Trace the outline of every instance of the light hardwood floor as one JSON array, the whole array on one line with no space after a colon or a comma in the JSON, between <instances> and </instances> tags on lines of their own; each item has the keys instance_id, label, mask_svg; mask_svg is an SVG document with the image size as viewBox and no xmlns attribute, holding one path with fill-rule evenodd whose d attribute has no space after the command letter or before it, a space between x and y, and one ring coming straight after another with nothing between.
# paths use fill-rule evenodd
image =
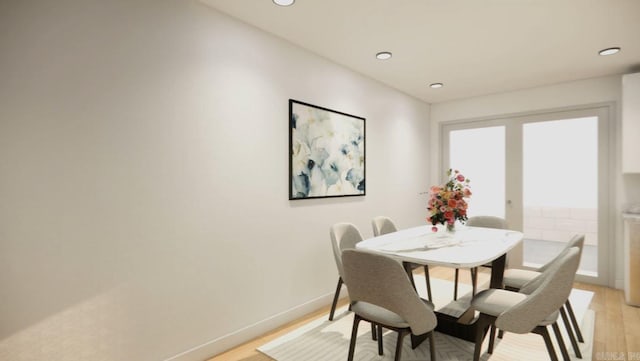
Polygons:
<instances>
[{"instance_id":1,"label":"light hardwood floor","mask_svg":"<svg viewBox=\"0 0 640 361\"><path fill-rule=\"evenodd\" d=\"M622 291L600 286L581 283L576 283L575 288L595 292L589 309L594 309L596 315L593 345L593 361L608 360L640 360L640 308L626 305ZM274 360L256 351L256 348L293 330L310 321L327 315L331 307L327 306L270 332L264 335L210 359L207 361L270 361ZM453 281L453 270L448 268L435 267L430 270L430 277ZM461 282L470 283L469 272L460 271ZM488 279L488 270L483 270L481 277ZM339 305L347 304L347 300L343 297Z\"/></svg>"}]
</instances>

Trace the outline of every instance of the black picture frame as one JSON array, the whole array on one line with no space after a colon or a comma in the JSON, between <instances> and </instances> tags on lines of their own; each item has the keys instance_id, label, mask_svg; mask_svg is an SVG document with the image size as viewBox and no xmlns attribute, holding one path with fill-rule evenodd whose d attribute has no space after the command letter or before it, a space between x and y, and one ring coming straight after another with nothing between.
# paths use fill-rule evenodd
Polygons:
<instances>
[{"instance_id":1,"label":"black picture frame","mask_svg":"<svg viewBox=\"0 0 640 361\"><path fill-rule=\"evenodd\" d=\"M342 197L366 196L366 122L365 118L326 108L292 99L289 99L289 200Z\"/></svg>"}]
</instances>

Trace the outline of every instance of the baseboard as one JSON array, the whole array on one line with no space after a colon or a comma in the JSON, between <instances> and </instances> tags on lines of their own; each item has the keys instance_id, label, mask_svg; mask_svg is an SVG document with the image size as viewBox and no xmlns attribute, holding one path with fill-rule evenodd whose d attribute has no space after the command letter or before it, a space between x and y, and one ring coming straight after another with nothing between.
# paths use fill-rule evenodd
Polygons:
<instances>
[{"instance_id":1,"label":"baseboard","mask_svg":"<svg viewBox=\"0 0 640 361\"><path fill-rule=\"evenodd\" d=\"M165 361L201 361L212 357L267 333L287 323L302 317L310 313L330 304L333 299L334 293L332 292L290 309L277 314L248 326L185 351L164 360ZM340 296L346 296L346 290L344 286Z\"/></svg>"},{"instance_id":2,"label":"baseboard","mask_svg":"<svg viewBox=\"0 0 640 361\"><path fill-rule=\"evenodd\" d=\"M622 280L615 280L615 282L614 286L616 289L620 289L620 290L624 289L624 281Z\"/></svg>"}]
</instances>

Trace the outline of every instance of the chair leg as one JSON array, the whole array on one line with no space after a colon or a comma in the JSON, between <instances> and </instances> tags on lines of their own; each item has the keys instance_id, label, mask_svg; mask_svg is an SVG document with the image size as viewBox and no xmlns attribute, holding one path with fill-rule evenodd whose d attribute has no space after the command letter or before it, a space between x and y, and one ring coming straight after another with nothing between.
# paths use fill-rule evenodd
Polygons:
<instances>
[{"instance_id":1,"label":"chair leg","mask_svg":"<svg viewBox=\"0 0 640 361\"><path fill-rule=\"evenodd\" d=\"M427 295L429 301L432 302L432 297L430 281L429 268L426 264L424 267L425 281L426 281Z\"/></svg>"},{"instance_id":2,"label":"chair leg","mask_svg":"<svg viewBox=\"0 0 640 361\"><path fill-rule=\"evenodd\" d=\"M477 276L478 268L476 267L470 269L472 284L472 296L476 294L477 288Z\"/></svg>"},{"instance_id":3,"label":"chair leg","mask_svg":"<svg viewBox=\"0 0 640 361\"><path fill-rule=\"evenodd\" d=\"M488 353L491 354L493 353L494 343L495 341L496 327L493 323L490 327L490 335L489 344Z\"/></svg>"},{"instance_id":4,"label":"chair leg","mask_svg":"<svg viewBox=\"0 0 640 361\"><path fill-rule=\"evenodd\" d=\"M559 328L556 321L552 325L553 330L556 336L556 339L562 355L564 361L570 361L570 357L567 350Z\"/></svg>"},{"instance_id":5,"label":"chair leg","mask_svg":"<svg viewBox=\"0 0 640 361\"><path fill-rule=\"evenodd\" d=\"M487 330L487 326L492 325L495 321L495 317L489 316L481 313L476 323L476 327L475 344L473 361L479 361L480 357L482 344Z\"/></svg>"},{"instance_id":6,"label":"chair leg","mask_svg":"<svg viewBox=\"0 0 640 361\"><path fill-rule=\"evenodd\" d=\"M496 336L500 339L502 339L504 336L504 332L503 330L499 330L498 332L498 336Z\"/></svg>"},{"instance_id":7,"label":"chair leg","mask_svg":"<svg viewBox=\"0 0 640 361\"><path fill-rule=\"evenodd\" d=\"M400 361L401 357L402 347L402 342L406 333L405 331L398 331L398 335L396 347L395 356L394 360L396 361Z\"/></svg>"},{"instance_id":8,"label":"chair leg","mask_svg":"<svg viewBox=\"0 0 640 361\"><path fill-rule=\"evenodd\" d=\"M561 317L573 348L577 358L582 358L582 355L578 344L569 320L564 308L565 307L561 307L560 310Z\"/></svg>"},{"instance_id":9,"label":"chair leg","mask_svg":"<svg viewBox=\"0 0 640 361\"><path fill-rule=\"evenodd\" d=\"M550 336L546 327L544 326L537 326L532 332L536 333L542 336L549 354L551 361L558 361L558 359L553 346Z\"/></svg>"},{"instance_id":10,"label":"chair leg","mask_svg":"<svg viewBox=\"0 0 640 361\"><path fill-rule=\"evenodd\" d=\"M455 269L454 284L454 294L453 299L457 301L458 287L459 269L457 268Z\"/></svg>"},{"instance_id":11,"label":"chair leg","mask_svg":"<svg viewBox=\"0 0 640 361\"><path fill-rule=\"evenodd\" d=\"M435 342L435 335L434 331L431 331L429 334L430 346L430 360L432 361L436 361Z\"/></svg>"},{"instance_id":12,"label":"chair leg","mask_svg":"<svg viewBox=\"0 0 640 361\"><path fill-rule=\"evenodd\" d=\"M379 355L383 355L383 347L382 330L382 326L378 325L377 328L377 337L378 349Z\"/></svg>"},{"instance_id":13,"label":"chair leg","mask_svg":"<svg viewBox=\"0 0 640 361\"><path fill-rule=\"evenodd\" d=\"M329 317L329 321L332 321L334 316L335 311L339 297L343 281L341 277L339 277L332 305Z\"/></svg>"},{"instance_id":14,"label":"chair leg","mask_svg":"<svg viewBox=\"0 0 640 361\"><path fill-rule=\"evenodd\" d=\"M371 328L372 340L377 340L377 328L375 324L373 323L371 323Z\"/></svg>"},{"instance_id":15,"label":"chair leg","mask_svg":"<svg viewBox=\"0 0 640 361\"><path fill-rule=\"evenodd\" d=\"M575 331L577 338L579 342L584 343L584 339L577 321L570 302L568 299L565 303L565 305Z\"/></svg>"},{"instance_id":16,"label":"chair leg","mask_svg":"<svg viewBox=\"0 0 640 361\"><path fill-rule=\"evenodd\" d=\"M411 264L407 262L403 262L403 266L405 270L414 289L414 290L418 291L417 290L413 276Z\"/></svg>"},{"instance_id":17,"label":"chair leg","mask_svg":"<svg viewBox=\"0 0 640 361\"><path fill-rule=\"evenodd\" d=\"M355 349L355 345L357 337L357 335L358 325L361 319L358 315L354 315L354 319L350 343L348 357L348 361L352 361L353 359Z\"/></svg>"}]
</instances>

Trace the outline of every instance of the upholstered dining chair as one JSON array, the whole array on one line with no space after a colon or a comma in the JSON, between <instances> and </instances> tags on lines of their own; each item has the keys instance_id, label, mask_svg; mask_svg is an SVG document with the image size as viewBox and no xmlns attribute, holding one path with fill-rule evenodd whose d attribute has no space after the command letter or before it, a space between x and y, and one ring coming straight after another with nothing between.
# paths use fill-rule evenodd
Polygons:
<instances>
[{"instance_id":1,"label":"upholstered dining chair","mask_svg":"<svg viewBox=\"0 0 640 361\"><path fill-rule=\"evenodd\" d=\"M505 219L499 217L491 216L475 216L468 219L465 224L468 226L489 228L502 229L508 229L507 224ZM477 290L477 274L479 268L475 267L470 269L472 284L472 295L475 295ZM458 268L455 269L454 286L454 300L457 300L458 290L459 270Z\"/></svg>"},{"instance_id":2,"label":"upholstered dining chair","mask_svg":"<svg viewBox=\"0 0 640 361\"><path fill-rule=\"evenodd\" d=\"M333 252L339 276L336 289L329 316L329 320L332 322L342 286L344 282L344 276L342 260L342 252L347 249L354 249L357 243L363 240L363 238L356 226L350 223L337 223L330 227L330 235Z\"/></svg>"},{"instance_id":3,"label":"upholstered dining chair","mask_svg":"<svg viewBox=\"0 0 640 361\"><path fill-rule=\"evenodd\" d=\"M573 236L563 249L555 258L536 270L528 270L513 268L507 269L504 273L503 283L506 290L518 291L527 293L534 289L540 281L539 276L559 260L567 250L574 247L579 249L579 258L584 245L585 236L581 234ZM567 299L563 308L560 309L560 313L575 353L578 358L582 358L580 350L576 341L576 336L579 342L584 342L583 336L574 313L573 308L569 300Z\"/></svg>"},{"instance_id":4,"label":"upholstered dining chair","mask_svg":"<svg viewBox=\"0 0 640 361\"><path fill-rule=\"evenodd\" d=\"M350 223L336 223L330 229L330 235L332 246L334 256L339 275L337 286L329 316L329 321L333 320L335 311L342 286L344 283L342 257L342 252L347 249L354 249L356 244L364 239L356 226ZM371 323L372 340L377 340L379 349L382 349L382 340L381 329L376 332L375 324ZM380 338L377 337L379 334Z\"/></svg>"},{"instance_id":5,"label":"upholstered dining chair","mask_svg":"<svg viewBox=\"0 0 640 361\"><path fill-rule=\"evenodd\" d=\"M383 216L377 216L372 219L372 223L373 233L375 237L382 235L390 233L397 232L398 228L394 222L389 217ZM423 266L426 285L427 293L427 300L432 301L431 285L430 282L429 269L428 265L423 265L411 263L409 265L413 271L414 270ZM415 286L413 279L410 279L412 283Z\"/></svg>"},{"instance_id":6,"label":"upholstered dining chair","mask_svg":"<svg viewBox=\"0 0 640 361\"><path fill-rule=\"evenodd\" d=\"M480 314L476 322L475 348L473 361L478 361L480 356L481 348L486 333L487 327L491 328L488 353L492 354L496 327L502 330L519 334L534 333L541 335L544 339L547 350L552 361L558 361L547 327L551 325L564 359L568 360L569 356L556 321L560 310L570 294L580 259L580 251L576 246L563 252L553 264L541 274L530 294L499 289L490 289L479 292L472 300L471 305Z\"/></svg>"},{"instance_id":7,"label":"upholstered dining chair","mask_svg":"<svg viewBox=\"0 0 640 361\"><path fill-rule=\"evenodd\" d=\"M342 255L345 281L348 286L354 319L348 356L348 361L353 361L357 336L358 325L361 320L368 321L377 326L379 341L382 337L382 327L398 332L395 355L395 361L401 360L402 343L404 338L408 333L418 336L423 335L430 339L430 361L436 361L434 332L437 322L432 303L419 297L409 279L409 275L405 271L400 262L387 256L366 251L354 250L344 250ZM382 354L381 343L378 343L380 356Z\"/></svg>"}]
</instances>

